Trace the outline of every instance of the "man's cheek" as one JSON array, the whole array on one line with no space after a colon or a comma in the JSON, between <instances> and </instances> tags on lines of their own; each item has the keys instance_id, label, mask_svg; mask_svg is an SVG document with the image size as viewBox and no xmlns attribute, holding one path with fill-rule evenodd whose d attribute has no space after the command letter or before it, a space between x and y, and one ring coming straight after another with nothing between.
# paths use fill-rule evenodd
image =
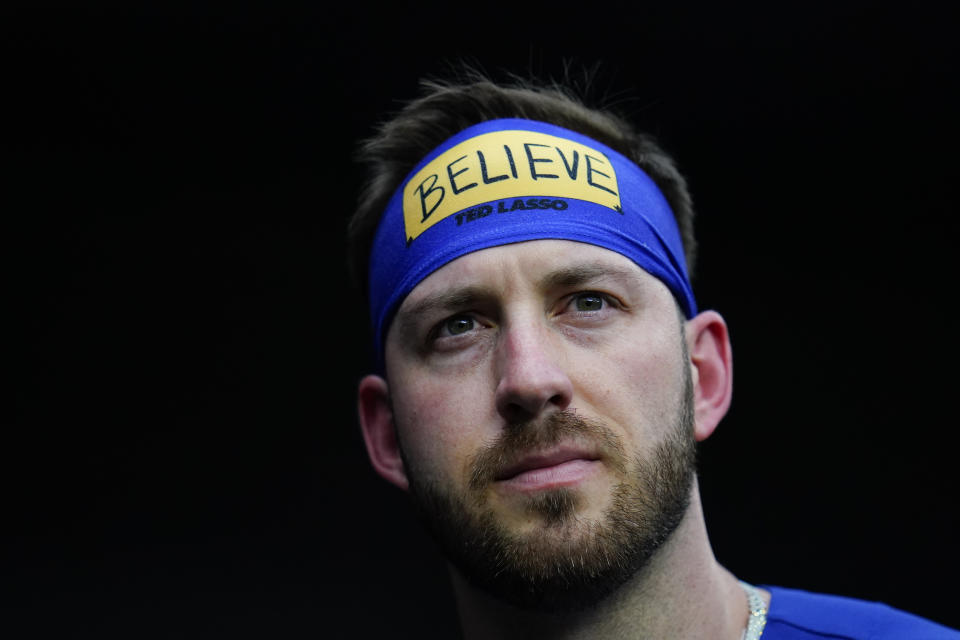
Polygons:
<instances>
[{"instance_id":1,"label":"man's cheek","mask_svg":"<svg viewBox=\"0 0 960 640\"><path fill-rule=\"evenodd\" d=\"M421 404L416 411L398 415L406 455L417 468L447 476L451 474L460 474L467 464L471 456L472 429L469 427L470 419L461 415L453 415L449 410L450 406L442 403Z\"/></svg>"}]
</instances>

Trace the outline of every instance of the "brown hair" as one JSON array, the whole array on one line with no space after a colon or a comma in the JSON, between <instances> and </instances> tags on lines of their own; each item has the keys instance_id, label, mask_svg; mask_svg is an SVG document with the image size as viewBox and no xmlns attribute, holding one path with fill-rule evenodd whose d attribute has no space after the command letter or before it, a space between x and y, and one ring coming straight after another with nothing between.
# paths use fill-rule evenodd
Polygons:
<instances>
[{"instance_id":1,"label":"brown hair","mask_svg":"<svg viewBox=\"0 0 960 640\"><path fill-rule=\"evenodd\" d=\"M624 119L608 110L590 108L559 84L539 85L517 80L509 84L498 84L473 72L465 82L422 80L422 95L405 105L398 113L378 126L375 134L361 143L356 159L366 168L367 178L348 228L348 249L353 275L366 295L369 256L374 235L382 214L393 193L416 164L441 143L465 128L484 121L501 118L521 118L551 123L583 134L606 145L628 157L647 173L660 189L670 205L680 229L688 271L692 278L695 260L696 244L693 233L694 212L686 181L677 169L674 162L649 135L638 131Z\"/></svg>"}]
</instances>

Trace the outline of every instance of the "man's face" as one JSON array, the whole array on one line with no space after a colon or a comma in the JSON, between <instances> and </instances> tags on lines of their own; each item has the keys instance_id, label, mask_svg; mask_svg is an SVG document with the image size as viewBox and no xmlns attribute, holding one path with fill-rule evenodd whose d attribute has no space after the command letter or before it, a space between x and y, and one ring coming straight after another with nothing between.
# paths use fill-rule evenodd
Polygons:
<instances>
[{"instance_id":1,"label":"man's face","mask_svg":"<svg viewBox=\"0 0 960 640\"><path fill-rule=\"evenodd\" d=\"M623 256L593 245L557 240L543 240L495 247L463 256L427 277L404 299L386 339L386 362L394 420L414 503L452 562L474 584L520 606L546 609L588 605L603 597L639 570L679 523L687 507L693 475L693 424L690 375L676 306L668 288Z\"/></svg>"}]
</instances>

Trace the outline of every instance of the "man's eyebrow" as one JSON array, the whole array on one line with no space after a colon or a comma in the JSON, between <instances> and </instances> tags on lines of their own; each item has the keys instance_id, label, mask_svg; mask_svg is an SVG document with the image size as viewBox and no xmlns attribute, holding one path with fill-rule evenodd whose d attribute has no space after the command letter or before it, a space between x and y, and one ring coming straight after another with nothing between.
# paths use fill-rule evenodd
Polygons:
<instances>
[{"instance_id":1,"label":"man's eyebrow","mask_svg":"<svg viewBox=\"0 0 960 640\"><path fill-rule=\"evenodd\" d=\"M637 277L635 271L627 267L598 262L581 264L559 269L551 272L542 279L541 284L544 288L565 288L578 286L604 278L627 279L636 281Z\"/></svg>"},{"instance_id":2,"label":"man's eyebrow","mask_svg":"<svg viewBox=\"0 0 960 640\"><path fill-rule=\"evenodd\" d=\"M440 312L456 311L475 305L478 301L490 299L496 295L488 287L468 285L430 294L408 305L404 303L395 318L402 324L414 322L419 318ZM637 280L637 275L634 270L621 266L598 262L580 264L554 270L541 279L540 285L545 289L574 287L606 278Z\"/></svg>"},{"instance_id":3,"label":"man's eyebrow","mask_svg":"<svg viewBox=\"0 0 960 640\"><path fill-rule=\"evenodd\" d=\"M414 319L431 313L461 309L474 303L478 300L490 297L490 292L486 287L470 286L464 286L431 294L407 306L403 305L401 310L397 315L398 320L402 317Z\"/></svg>"}]
</instances>

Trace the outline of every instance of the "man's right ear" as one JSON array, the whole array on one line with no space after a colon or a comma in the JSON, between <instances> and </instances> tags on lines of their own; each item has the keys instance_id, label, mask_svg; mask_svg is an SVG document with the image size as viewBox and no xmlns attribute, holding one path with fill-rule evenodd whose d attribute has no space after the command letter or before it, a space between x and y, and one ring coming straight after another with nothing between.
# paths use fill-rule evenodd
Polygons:
<instances>
[{"instance_id":1,"label":"man's right ear","mask_svg":"<svg viewBox=\"0 0 960 640\"><path fill-rule=\"evenodd\" d=\"M399 447L390 404L388 384L381 376L369 375L361 379L358 390L358 406L360 423L367 450L372 466L382 477L404 490L408 489L409 485Z\"/></svg>"}]
</instances>

